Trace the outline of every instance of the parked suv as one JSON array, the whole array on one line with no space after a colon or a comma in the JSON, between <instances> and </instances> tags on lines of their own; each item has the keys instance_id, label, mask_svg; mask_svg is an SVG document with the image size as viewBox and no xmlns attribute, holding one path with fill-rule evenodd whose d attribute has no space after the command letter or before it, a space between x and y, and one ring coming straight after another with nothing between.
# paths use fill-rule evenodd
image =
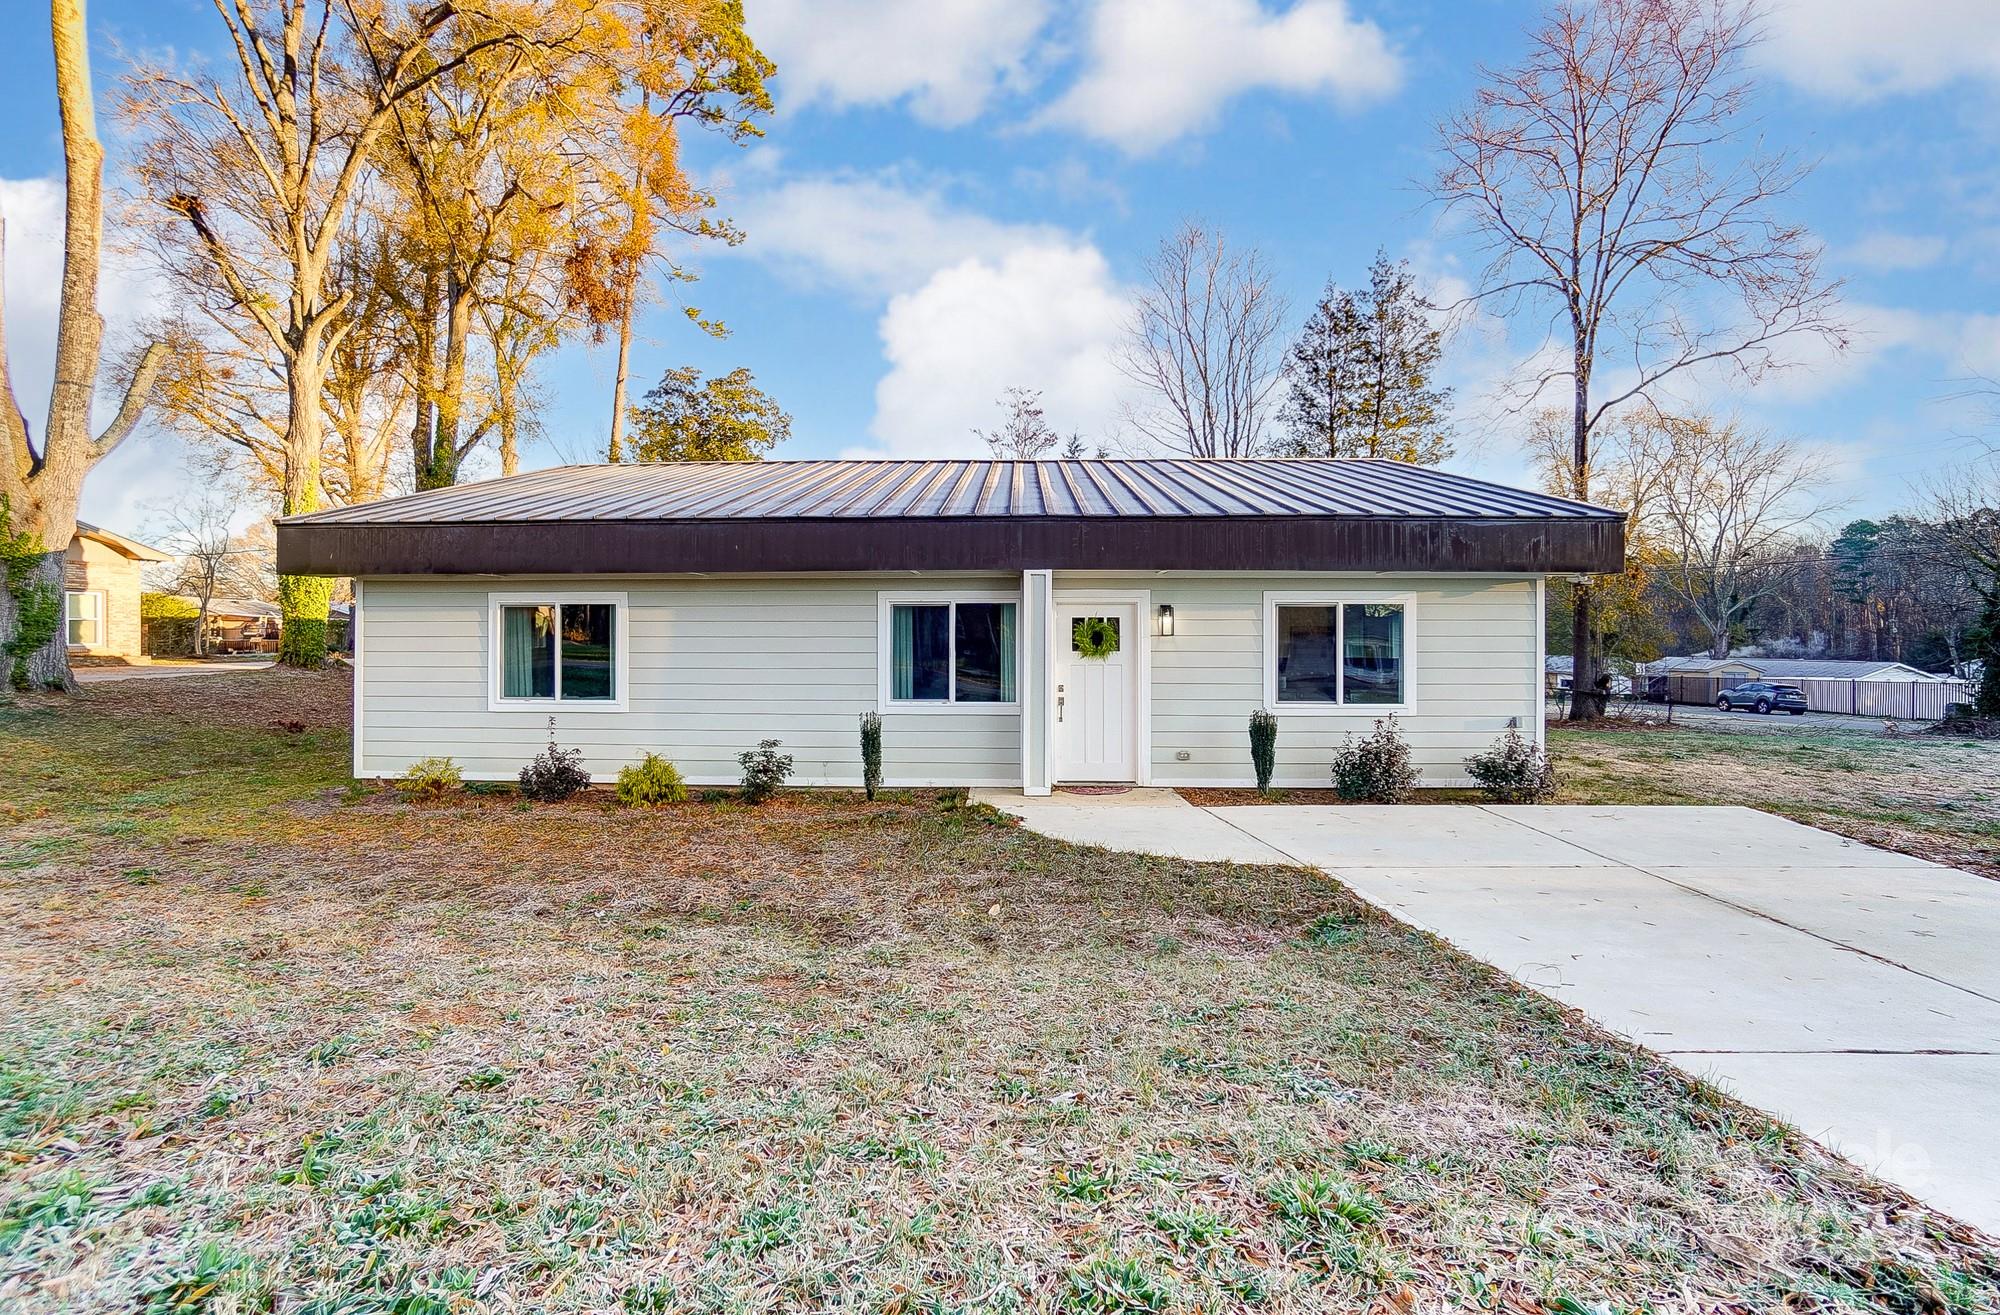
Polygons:
<instances>
[{"instance_id":1,"label":"parked suv","mask_svg":"<svg viewBox=\"0 0 2000 1315\"><path fill-rule=\"evenodd\" d=\"M1809 709L1807 698L1799 687L1758 682L1746 682L1725 690L1718 695L1716 702L1718 709L1727 712L1741 709L1752 710L1760 714L1782 711L1795 715L1804 715Z\"/></svg>"}]
</instances>

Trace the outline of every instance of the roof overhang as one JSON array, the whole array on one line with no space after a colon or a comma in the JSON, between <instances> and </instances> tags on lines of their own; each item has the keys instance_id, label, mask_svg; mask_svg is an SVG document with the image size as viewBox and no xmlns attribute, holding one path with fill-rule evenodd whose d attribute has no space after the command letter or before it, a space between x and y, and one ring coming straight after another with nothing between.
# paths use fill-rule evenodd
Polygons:
<instances>
[{"instance_id":1,"label":"roof overhang","mask_svg":"<svg viewBox=\"0 0 2000 1315\"><path fill-rule=\"evenodd\" d=\"M341 576L924 571L1016 571L1025 569L1347 571L1456 573L1611 574L1624 569L1623 517L1294 516L777 518L436 522L281 521L277 526L277 567L282 574Z\"/></svg>"},{"instance_id":2,"label":"roof overhang","mask_svg":"<svg viewBox=\"0 0 2000 1315\"><path fill-rule=\"evenodd\" d=\"M143 562L156 563L172 560L169 554L141 542L94 525L79 521L76 526L77 537L91 540L110 548L131 560Z\"/></svg>"}]
</instances>

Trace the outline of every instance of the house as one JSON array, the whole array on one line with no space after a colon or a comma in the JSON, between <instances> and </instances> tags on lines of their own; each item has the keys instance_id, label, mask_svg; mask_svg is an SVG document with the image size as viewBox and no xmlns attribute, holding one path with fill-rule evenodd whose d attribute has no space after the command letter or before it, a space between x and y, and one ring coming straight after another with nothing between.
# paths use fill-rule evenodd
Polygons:
<instances>
[{"instance_id":1,"label":"house","mask_svg":"<svg viewBox=\"0 0 2000 1315\"><path fill-rule=\"evenodd\" d=\"M772 736L796 759L795 784L858 784L858 715L882 714L885 780L892 785L989 785L1046 793L1058 782L1236 786L1253 783L1246 722L1262 706L1279 714L1278 783L1319 786L1344 739L1394 713L1428 785L1463 783L1463 760L1514 726L1541 735L1544 577L1622 568L1623 514L1392 461L1299 460L805 461L568 466L281 520L276 531L280 572L354 577L357 613L354 774L393 777L426 755L450 755L470 779L508 779L551 739L580 749L599 780L651 749L673 759L693 783L734 783L739 753Z\"/></svg>"},{"instance_id":2,"label":"house","mask_svg":"<svg viewBox=\"0 0 2000 1315\"><path fill-rule=\"evenodd\" d=\"M168 555L148 545L79 520L64 556L64 626L70 659L143 660L140 601L142 568L170 560Z\"/></svg>"},{"instance_id":3,"label":"house","mask_svg":"<svg viewBox=\"0 0 2000 1315\"><path fill-rule=\"evenodd\" d=\"M1674 675L1712 677L1733 681L1797 682L1808 679L1864 681L1931 682L1951 679L1894 661L1773 658L1751 656L1718 659L1710 657L1666 657L1640 667L1641 673L1650 676Z\"/></svg>"},{"instance_id":4,"label":"house","mask_svg":"<svg viewBox=\"0 0 2000 1315\"><path fill-rule=\"evenodd\" d=\"M1574 658L1568 655L1554 655L1546 657L1544 665L1546 692L1550 694L1569 691L1573 688ZM1615 695L1631 695L1633 688L1632 676L1611 668L1608 672L1611 678L1610 692Z\"/></svg>"}]
</instances>

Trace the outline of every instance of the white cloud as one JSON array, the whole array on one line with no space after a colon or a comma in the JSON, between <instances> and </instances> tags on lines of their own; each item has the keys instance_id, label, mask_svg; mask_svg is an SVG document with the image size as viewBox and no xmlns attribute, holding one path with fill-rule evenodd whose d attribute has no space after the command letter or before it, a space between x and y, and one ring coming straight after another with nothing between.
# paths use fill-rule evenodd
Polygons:
<instances>
[{"instance_id":1,"label":"white cloud","mask_svg":"<svg viewBox=\"0 0 2000 1315\"><path fill-rule=\"evenodd\" d=\"M825 177L796 180L746 198L740 209L747 237L739 252L770 263L808 283L830 285L863 295L886 296L916 288L940 268L974 257L994 257L1021 246L1058 240L1060 231L1046 226L1008 224L952 205L937 188L909 188L890 177Z\"/></svg>"},{"instance_id":2,"label":"white cloud","mask_svg":"<svg viewBox=\"0 0 2000 1315\"><path fill-rule=\"evenodd\" d=\"M886 368L876 387L869 442L843 455L933 456L984 452L972 430L998 422L997 398L1012 385L1040 389L1049 421L1062 433L1078 430L1093 447L1111 437L1124 380L1112 360L1129 312L1129 297L1090 238L1049 225L1007 223L954 204L937 186L908 184L895 174L801 178L745 198L741 209L750 238L738 250L808 284L833 287L882 307L878 328Z\"/></svg>"},{"instance_id":3,"label":"white cloud","mask_svg":"<svg viewBox=\"0 0 2000 1315\"><path fill-rule=\"evenodd\" d=\"M890 371L878 382L872 431L877 449L849 455L929 456L984 453L973 427L990 428L997 420L996 398L1010 385L1039 389L1049 421L1060 433L1080 432L1092 448L1111 437L1125 380L1113 361L1130 305L1100 251L1087 243L1055 241L1024 246L995 260L973 258L939 271L920 288L892 299L879 326Z\"/></svg>"},{"instance_id":4,"label":"white cloud","mask_svg":"<svg viewBox=\"0 0 2000 1315\"><path fill-rule=\"evenodd\" d=\"M1898 272L1928 268L1943 258L1947 248L1946 240L1940 236L1904 234L1878 230L1865 235L1839 253L1845 263L1874 272Z\"/></svg>"},{"instance_id":5,"label":"white cloud","mask_svg":"<svg viewBox=\"0 0 2000 1315\"><path fill-rule=\"evenodd\" d=\"M0 179L0 214L5 220L4 302L10 375L16 396L38 444L45 428L60 302L64 208L63 184L52 178ZM136 527L142 502L168 490L179 481L178 444L168 439L150 440L143 430L92 472L85 486L84 515L113 527ZM106 248L100 281L98 305L106 324L104 351L107 364L134 325L158 312L164 301L163 289L145 271ZM95 401L94 419L101 426L114 412L119 399L103 389Z\"/></svg>"},{"instance_id":6,"label":"white cloud","mask_svg":"<svg viewBox=\"0 0 2000 1315\"><path fill-rule=\"evenodd\" d=\"M1136 155L1149 152L1212 123L1233 96L1265 88L1303 95L1325 95L1345 104L1363 103L1392 93L1401 85L1402 63L1377 25L1348 16L1346 0L1301 0L1275 13L1255 0L1100 0L1087 27L1085 72L1039 119L1109 141Z\"/></svg>"},{"instance_id":7,"label":"white cloud","mask_svg":"<svg viewBox=\"0 0 2000 1315\"><path fill-rule=\"evenodd\" d=\"M786 104L824 103L839 108L888 104L907 99L918 118L942 127L973 120L998 90L1028 85L1031 49L1047 17L1047 0L750 0L747 29L779 68L774 93Z\"/></svg>"},{"instance_id":8,"label":"white cloud","mask_svg":"<svg viewBox=\"0 0 2000 1315\"><path fill-rule=\"evenodd\" d=\"M1884 0L1785 0L1765 14L1763 60L1789 80L1815 94L1844 99L1864 99L1891 94L1929 91L1962 79L2000 77L2000 19L1991 0L1923 0L1919 3L1891 3Z\"/></svg>"}]
</instances>

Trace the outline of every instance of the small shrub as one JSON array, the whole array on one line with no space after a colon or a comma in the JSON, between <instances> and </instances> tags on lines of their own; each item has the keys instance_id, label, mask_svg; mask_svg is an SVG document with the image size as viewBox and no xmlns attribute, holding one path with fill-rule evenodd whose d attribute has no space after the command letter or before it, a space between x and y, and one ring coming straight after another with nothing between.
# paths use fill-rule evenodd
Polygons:
<instances>
[{"instance_id":1,"label":"small shrub","mask_svg":"<svg viewBox=\"0 0 2000 1315\"><path fill-rule=\"evenodd\" d=\"M562 750L552 741L546 750L521 769L518 780L520 793L527 799L543 802L557 802L568 799L591 785L591 776L583 764L583 753L581 749Z\"/></svg>"},{"instance_id":2,"label":"small shrub","mask_svg":"<svg viewBox=\"0 0 2000 1315\"><path fill-rule=\"evenodd\" d=\"M743 770L741 795L745 802L755 804L764 802L776 794L793 771L793 758L776 752L782 742L777 739L764 739L756 749L739 754L739 762Z\"/></svg>"},{"instance_id":3,"label":"small shrub","mask_svg":"<svg viewBox=\"0 0 2000 1315\"><path fill-rule=\"evenodd\" d=\"M864 787L867 799L872 801L876 799L882 776L882 725L880 715L872 711L860 715L860 737L863 768Z\"/></svg>"},{"instance_id":4,"label":"small shrub","mask_svg":"<svg viewBox=\"0 0 2000 1315\"><path fill-rule=\"evenodd\" d=\"M1528 741L1515 729L1509 728L1491 749L1465 759L1466 772L1492 800L1504 803L1535 803L1552 796L1558 785L1557 773L1545 752Z\"/></svg>"},{"instance_id":5,"label":"small shrub","mask_svg":"<svg viewBox=\"0 0 2000 1315\"><path fill-rule=\"evenodd\" d=\"M1251 714L1249 724L1251 754L1259 793L1268 795L1275 765L1275 750L1278 728L1276 716L1267 709L1258 709Z\"/></svg>"},{"instance_id":6,"label":"small shrub","mask_svg":"<svg viewBox=\"0 0 2000 1315\"><path fill-rule=\"evenodd\" d=\"M433 799L463 786L461 770L451 757L432 756L421 759L411 765L398 783L401 790L414 797Z\"/></svg>"},{"instance_id":7,"label":"small shrub","mask_svg":"<svg viewBox=\"0 0 2000 1315\"><path fill-rule=\"evenodd\" d=\"M1350 734L1347 743L1336 752L1332 770L1332 785L1339 797L1350 802L1396 803L1402 801L1418 784L1421 775L1411 762L1410 750L1392 717L1376 721L1374 733L1357 740Z\"/></svg>"},{"instance_id":8,"label":"small shrub","mask_svg":"<svg viewBox=\"0 0 2000 1315\"><path fill-rule=\"evenodd\" d=\"M649 752L638 762L621 768L616 785L616 798L627 807L649 807L686 801L687 793L683 778L672 763L659 755Z\"/></svg>"}]
</instances>

